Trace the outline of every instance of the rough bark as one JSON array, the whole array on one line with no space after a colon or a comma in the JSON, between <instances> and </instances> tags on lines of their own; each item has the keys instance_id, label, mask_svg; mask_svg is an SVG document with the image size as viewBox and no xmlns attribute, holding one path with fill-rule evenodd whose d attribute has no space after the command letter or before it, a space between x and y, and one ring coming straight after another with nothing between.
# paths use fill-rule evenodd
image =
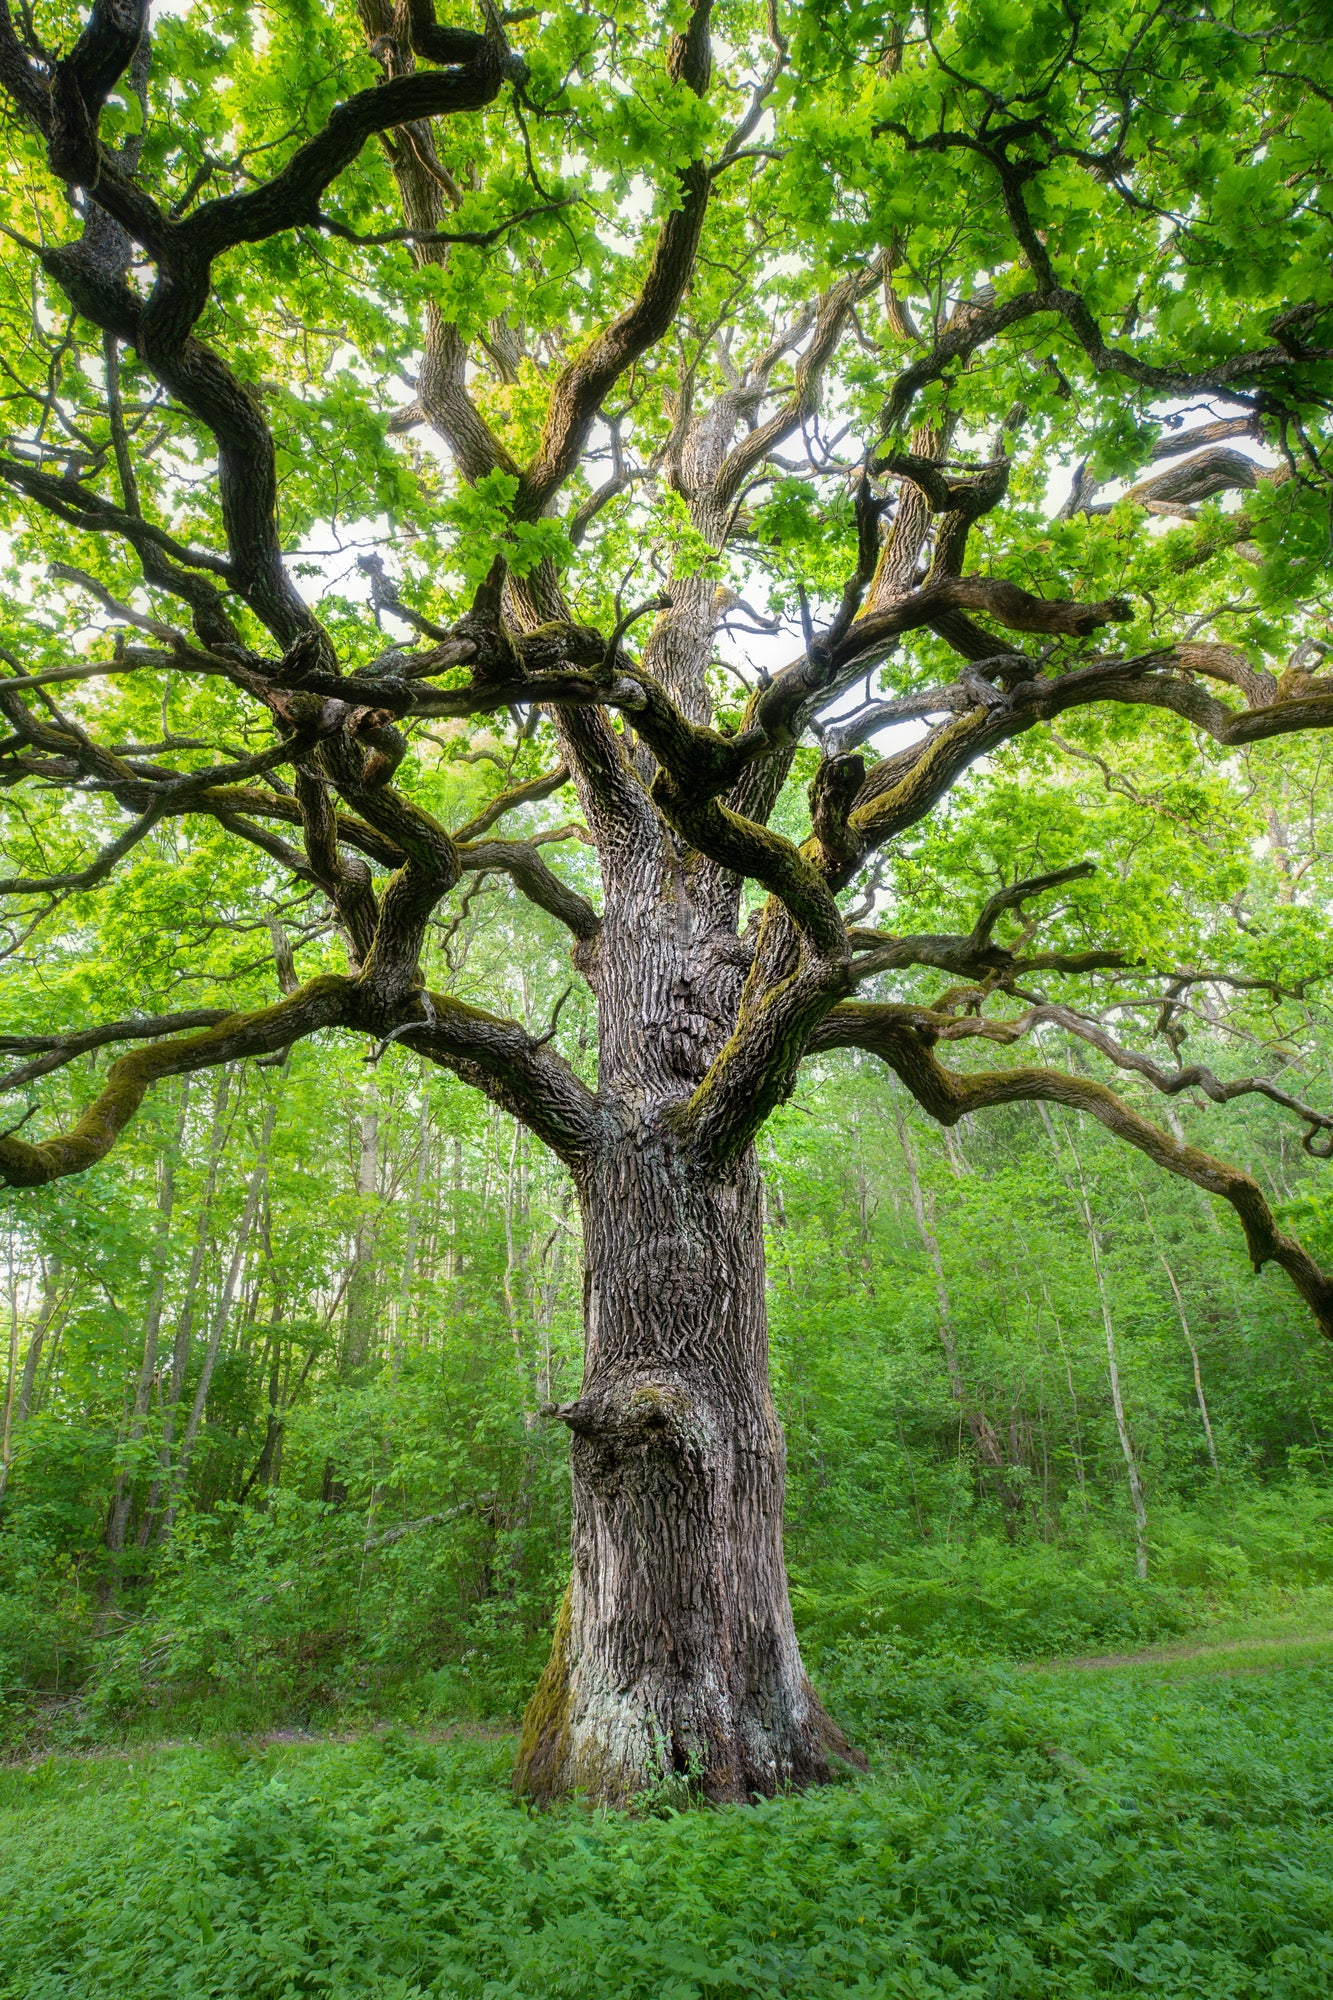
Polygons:
<instances>
[{"instance_id":1,"label":"rough bark","mask_svg":"<svg viewBox=\"0 0 1333 2000\"><path fill-rule=\"evenodd\" d=\"M862 1762L825 1713L804 1672L793 1625L781 1545L786 1446L768 1386L760 1182L751 1154L726 1176L707 1173L674 1145L668 1131L628 1127L591 1166L580 1188L585 1234L585 1375L579 1399L553 1412L572 1432L573 1571L547 1667L526 1714L516 1776L517 1790L541 1802L573 1792L616 1804L662 1788L736 1802L828 1779L831 1758Z\"/></svg>"}]
</instances>

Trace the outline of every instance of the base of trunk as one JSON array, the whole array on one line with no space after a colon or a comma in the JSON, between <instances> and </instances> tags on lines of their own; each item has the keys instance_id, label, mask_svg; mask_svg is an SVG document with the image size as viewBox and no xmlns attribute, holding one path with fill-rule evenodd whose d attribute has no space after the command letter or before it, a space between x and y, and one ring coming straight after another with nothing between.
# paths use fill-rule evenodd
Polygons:
<instances>
[{"instance_id":1,"label":"base of trunk","mask_svg":"<svg viewBox=\"0 0 1333 2000\"><path fill-rule=\"evenodd\" d=\"M837 1765L863 1771L867 1762L826 1713L804 1673L793 1644L789 1660L770 1659L767 1670L737 1698L729 1693L722 1672L698 1671L649 1686L616 1687L589 1657L573 1658L571 1594L567 1591L556 1626L551 1656L525 1713L514 1777L515 1793L542 1805L577 1796L599 1805L618 1807L660 1799L739 1803L833 1781Z\"/></svg>"}]
</instances>

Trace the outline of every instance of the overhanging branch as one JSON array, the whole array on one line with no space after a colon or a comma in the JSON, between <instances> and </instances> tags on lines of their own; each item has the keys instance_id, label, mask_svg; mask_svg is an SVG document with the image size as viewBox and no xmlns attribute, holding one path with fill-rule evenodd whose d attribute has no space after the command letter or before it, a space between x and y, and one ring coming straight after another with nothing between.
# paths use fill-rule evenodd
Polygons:
<instances>
[{"instance_id":1,"label":"overhanging branch","mask_svg":"<svg viewBox=\"0 0 1333 2000\"><path fill-rule=\"evenodd\" d=\"M1288 1273L1324 1335L1333 1340L1333 1282L1298 1241L1280 1229L1258 1185L1242 1171L1162 1131L1100 1083L1045 1066L960 1075L944 1068L933 1055L939 1029L927 1010L890 1004L842 1003L817 1025L807 1042L807 1054L854 1046L885 1060L929 1116L948 1126L973 1112L1012 1103L1041 1101L1058 1103L1091 1116L1116 1137L1135 1147L1160 1167L1227 1201L1235 1209L1244 1230L1250 1259L1256 1271L1272 1260Z\"/></svg>"}]
</instances>

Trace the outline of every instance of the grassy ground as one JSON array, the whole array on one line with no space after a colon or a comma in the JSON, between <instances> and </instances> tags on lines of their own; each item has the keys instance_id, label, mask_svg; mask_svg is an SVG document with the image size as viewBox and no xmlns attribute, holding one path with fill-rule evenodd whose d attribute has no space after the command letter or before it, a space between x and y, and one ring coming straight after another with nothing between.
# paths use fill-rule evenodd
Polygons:
<instances>
[{"instance_id":1,"label":"grassy ground","mask_svg":"<svg viewBox=\"0 0 1333 2000\"><path fill-rule=\"evenodd\" d=\"M19 2000L179 2000L228 1995L440 2000L703 2000L703 1996L987 1996L987 2000L1062 2000L1130 1992L1160 2000L1322 2000L1333 1987L1333 1633L1296 1629L1216 1632L1149 1657L1023 1668L909 1659L870 1639L825 1662L823 1679L840 1714L873 1756L870 1778L756 1808L622 1817L574 1809L535 1818L509 1801L507 1738L434 1741L396 1729L347 1742L237 1740L52 1757L0 1771L0 1997Z\"/></svg>"}]
</instances>

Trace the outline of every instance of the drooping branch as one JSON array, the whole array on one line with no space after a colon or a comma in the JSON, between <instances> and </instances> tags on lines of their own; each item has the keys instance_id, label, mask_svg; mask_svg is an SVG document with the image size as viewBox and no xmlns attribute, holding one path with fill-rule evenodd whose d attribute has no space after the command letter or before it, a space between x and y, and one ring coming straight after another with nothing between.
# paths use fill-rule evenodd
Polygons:
<instances>
[{"instance_id":1,"label":"drooping branch","mask_svg":"<svg viewBox=\"0 0 1333 2000\"><path fill-rule=\"evenodd\" d=\"M798 361L791 390L771 417L757 426L731 449L719 470L712 489L712 499L719 508L729 507L753 471L816 411L823 374L836 351L854 307L883 277L883 259L874 259L864 270L852 272L818 300L812 334Z\"/></svg>"},{"instance_id":2,"label":"drooping branch","mask_svg":"<svg viewBox=\"0 0 1333 2000\"><path fill-rule=\"evenodd\" d=\"M234 779L248 777L298 759L309 746L310 738L292 737L253 757L229 765L170 777L163 773L134 825L104 847L84 868L41 877L13 877L0 880L0 894L22 895L88 889L105 879L119 861L165 818L186 814L202 796ZM85 737L78 746L88 751L87 763L113 787L132 774L110 752L97 752Z\"/></svg>"},{"instance_id":3,"label":"drooping branch","mask_svg":"<svg viewBox=\"0 0 1333 2000\"><path fill-rule=\"evenodd\" d=\"M1167 649L1129 661L1103 660L1051 679L1018 680L1002 691L988 683L968 687L968 701L922 741L889 758L866 775L854 800L839 793L837 813L829 820L832 795L816 786L812 802L827 822L801 852L801 860L834 886L849 881L858 861L925 815L964 770L1002 741L1067 708L1103 700L1154 703L1175 709L1223 740L1277 733L1321 719L1320 726L1333 727L1333 690L1313 692L1239 715L1175 672L1176 651ZM929 964L975 982L1012 980L1020 968L1013 954L989 942L989 931L1011 892L981 914L986 936L848 940L841 960L831 940L811 932L826 969L795 1004L791 969L780 961L772 989L783 997L772 1004L808 1029L860 977L894 967ZM706 1145L727 1155L753 1131L752 1113L785 1096L794 1074L788 1042L772 1033L757 994L743 1011L733 1037L715 1061L690 1110ZM1039 955L1027 965L1075 973L1123 966L1120 952ZM711 843L714 821L695 804L692 821L695 843L722 859L728 850ZM824 787L840 763L851 774L859 761L847 756L826 762L821 777ZM783 906L798 924L805 913L784 887ZM734 844L729 865L750 865L755 857ZM1014 891L1020 898L1050 884L1036 878ZM659 757L671 748L669 734L658 747ZM742 830L750 825L732 813L729 818ZM1255 677L1256 692L1267 693L1267 685ZM852 958L853 946L868 946Z\"/></svg>"},{"instance_id":4,"label":"drooping branch","mask_svg":"<svg viewBox=\"0 0 1333 2000\"><path fill-rule=\"evenodd\" d=\"M588 944L596 937L602 923L590 901L563 881L548 867L534 841L476 839L459 845L461 870L469 874L504 873L529 900L565 925L577 941Z\"/></svg>"},{"instance_id":5,"label":"drooping branch","mask_svg":"<svg viewBox=\"0 0 1333 2000\"><path fill-rule=\"evenodd\" d=\"M576 1168L601 1138L603 1117L596 1098L549 1042L532 1036L520 1024L487 1013L448 996L422 991L403 1007L403 1017L393 1030L394 1038L478 1088L523 1123L568 1164Z\"/></svg>"},{"instance_id":6,"label":"drooping branch","mask_svg":"<svg viewBox=\"0 0 1333 2000\"><path fill-rule=\"evenodd\" d=\"M956 978L976 982L982 991L994 983L1009 984L1020 971L1036 969L1038 961L1031 958L1019 961L1014 950L994 943L991 936L1000 915L1055 887L1093 875L1094 864L1084 862L1040 876L1025 879L997 891L983 907L971 932L959 934L912 934L893 936L860 928L849 930L849 939L857 954L850 972L855 982L886 971L922 967L944 971ZM1124 968L1126 953L1113 950L1072 955L1053 953L1039 955L1042 969L1080 971ZM1024 930L1024 940L1031 935L1031 924Z\"/></svg>"},{"instance_id":7,"label":"drooping branch","mask_svg":"<svg viewBox=\"0 0 1333 2000\"><path fill-rule=\"evenodd\" d=\"M158 1042L120 1057L109 1069L104 1087L68 1132L33 1144L12 1135L0 1139L0 1177L8 1186L32 1188L87 1170L106 1156L138 1109L149 1089L165 1078L258 1055L274 1054L313 1032L345 1023L349 1012L350 981L335 975L312 981L273 1005L247 1014L232 1014L201 1034Z\"/></svg>"},{"instance_id":8,"label":"drooping branch","mask_svg":"<svg viewBox=\"0 0 1333 2000\"><path fill-rule=\"evenodd\" d=\"M1297 1240L1281 1230L1256 1182L1242 1171L1162 1131L1102 1084L1046 1066L960 1075L941 1066L933 1052L940 1030L928 1010L885 1003L842 1003L815 1028L806 1047L809 1054L853 1046L885 1060L932 1119L950 1126L969 1113L1011 1103L1043 1101L1062 1104L1096 1118L1112 1135L1137 1148L1160 1167L1229 1202L1241 1220L1251 1261L1256 1271L1272 1260L1288 1273L1324 1335L1333 1340L1333 1282Z\"/></svg>"},{"instance_id":9,"label":"drooping branch","mask_svg":"<svg viewBox=\"0 0 1333 2000\"><path fill-rule=\"evenodd\" d=\"M1248 1095L1259 1095L1294 1114L1308 1126L1302 1142L1305 1150L1318 1159L1333 1157L1333 1114L1325 1113L1282 1090L1268 1078L1250 1076L1222 1081L1209 1066L1193 1062L1168 1071L1142 1052L1120 1044L1102 1024L1069 1007L1042 1001L1015 1018L954 1021L940 1028L941 1040L957 1039L975 1034L1004 1045L1015 1042L1042 1025L1053 1025L1099 1051L1120 1070L1137 1074L1163 1095L1173 1096L1195 1088L1219 1106Z\"/></svg>"},{"instance_id":10,"label":"drooping branch","mask_svg":"<svg viewBox=\"0 0 1333 2000\"><path fill-rule=\"evenodd\" d=\"M399 1040L483 1089L572 1164L594 1143L601 1125L595 1099L560 1056L518 1024L467 1006L453 997L417 991L398 1000L386 1013L364 980L328 974L307 982L269 1007L224 1016L201 1034L158 1040L113 1062L101 1091L68 1132L34 1143L10 1134L0 1138L0 1182L30 1189L88 1169L107 1156L151 1088L168 1077L280 1051L323 1029L345 1028ZM108 1040L105 1031L85 1031Z\"/></svg>"},{"instance_id":11,"label":"drooping branch","mask_svg":"<svg viewBox=\"0 0 1333 2000\"><path fill-rule=\"evenodd\" d=\"M0 457L0 480L24 493L56 518L75 528L94 534L113 533L122 536L142 558L158 551L184 568L202 570L229 581L232 572L227 560L210 552L186 546L168 532L98 494L73 478L53 476L14 458Z\"/></svg>"},{"instance_id":12,"label":"drooping branch","mask_svg":"<svg viewBox=\"0 0 1333 2000\"><path fill-rule=\"evenodd\" d=\"M475 840L488 831L501 817L521 806L542 801L568 783L570 775L567 767L561 763L553 770L501 792L482 811L456 830L453 837L460 843Z\"/></svg>"},{"instance_id":13,"label":"drooping branch","mask_svg":"<svg viewBox=\"0 0 1333 2000\"><path fill-rule=\"evenodd\" d=\"M1271 677L1236 671L1232 649L1184 646L1123 659L1109 658L1052 678L1015 679L1006 689L972 688L981 704L958 714L956 701L947 703L953 714L922 741L872 767L849 823L865 854L925 815L964 769L992 749L1038 722L1051 720L1073 708L1104 701L1167 708L1224 745L1240 745L1307 730L1333 728L1333 683L1307 678L1297 692L1243 711L1230 708L1185 676L1197 672L1219 675L1261 696L1277 689Z\"/></svg>"}]
</instances>

